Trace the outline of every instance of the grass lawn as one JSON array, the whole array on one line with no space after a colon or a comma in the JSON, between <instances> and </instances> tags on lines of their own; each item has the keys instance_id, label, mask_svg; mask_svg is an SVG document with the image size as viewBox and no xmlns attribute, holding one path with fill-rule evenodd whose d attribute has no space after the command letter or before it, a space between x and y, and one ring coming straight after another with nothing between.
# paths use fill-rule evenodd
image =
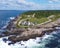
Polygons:
<instances>
[{"instance_id":1,"label":"grass lawn","mask_svg":"<svg viewBox=\"0 0 60 48\"><path fill-rule=\"evenodd\" d=\"M25 19L27 20L27 19L31 22L33 23L40 24L45 22L49 20L47 17L35 18L37 17L27 17L27 15L23 15L19 17L22 17L18 19L17 22L16 26L19 28L21 27L22 28L28 28L30 26L18 25L18 24L21 20ZM59 17L60 19L60 15L56 15L52 18L50 19L53 21L54 21L58 19ZM24 20L24 21L25 21L26 20Z\"/></svg>"},{"instance_id":2,"label":"grass lawn","mask_svg":"<svg viewBox=\"0 0 60 48\"><path fill-rule=\"evenodd\" d=\"M48 19L46 18L39 18L41 19L35 18L24 18L27 19L31 22L38 24L48 21ZM21 19L20 18L17 22L16 26L20 28L21 27L25 27L23 28L27 27L26 28L29 26L18 25L18 24Z\"/></svg>"},{"instance_id":3,"label":"grass lawn","mask_svg":"<svg viewBox=\"0 0 60 48\"><path fill-rule=\"evenodd\" d=\"M46 18L39 18L41 19L35 18L30 18L29 21L35 23L39 24L45 22L49 20Z\"/></svg>"}]
</instances>

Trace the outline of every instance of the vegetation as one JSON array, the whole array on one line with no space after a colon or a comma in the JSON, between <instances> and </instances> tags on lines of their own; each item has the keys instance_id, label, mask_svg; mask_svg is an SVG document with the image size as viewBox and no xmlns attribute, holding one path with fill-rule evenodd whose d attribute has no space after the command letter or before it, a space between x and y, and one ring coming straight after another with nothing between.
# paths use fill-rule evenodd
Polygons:
<instances>
[{"instance_id":1,"label":"vegetation","mask_svg":"<svg viewBox=\"0 0 60 48\"><path fill-rule=\"evenodd\" d=\"M34 16L38 18L49 17L51 15L56 15L60 14L60 11L58 10L40 10L38 11L29 11L22 14L25 15L31 15L35 13L36 15Z\"/></svg>"},{"instance_id":2,"label":"vegetation","mask_svg":"<svg viewBox=\"0 0 60 48\"><path fill-rule=\"evenodd\" d=\"M46 18L39 18L41 19L37 18L30 18L29 21L37 24L43 23L44 22L49 20L45 17Z\"/></svg>"},{"instance_id":3,"label":"vegetation","mask_svg":"<svg viewBox=\"0 0 60 48\"><path fill-rule=\"evenodd\" d=\"M28 11L22 14L18 20L17 21L17 25L16 23L17 27L27 27L29 26L19 25L18 24L19 22L24 19L28 19L29 21L34 23L39 24L43 23L49 20L48 17L52 15L54 15L54 17L50 19L53 21L58 20L56 19L60 18L60 11L58 10L41 10L39 11ZM32 18L33 14L35 14L34 17L33 16ZM30 17L27 16L30 15Z\"/></svg>"}]
</instances>

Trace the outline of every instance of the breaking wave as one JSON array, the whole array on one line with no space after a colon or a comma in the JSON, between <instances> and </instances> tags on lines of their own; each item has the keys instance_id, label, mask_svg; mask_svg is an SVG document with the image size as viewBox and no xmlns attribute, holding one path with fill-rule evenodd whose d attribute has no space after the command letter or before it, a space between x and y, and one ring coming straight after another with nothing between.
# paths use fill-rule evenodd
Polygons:
<instances>
[{"instance_id":1,"label":"breaking wave","mask_svg":"<svg viewBox=\"0 0 60 48\"><path fill-rule=\"evenodd\" d=\"M6 20L1 21L0 28L0 32L6 31L4 29L6 28L11 20L15 19L15 17L8 17L10 18L6 18L8 19Z\"/></svg>"},{"instance_id":2,"label":"breaking wave","mask_svg":"<svg viewBox=\"0 0 60 48\"><path fill-rule=\"evenodd\" d=\"M36 39L30 39L26 41L21 41L14 44L10 44L11 42L12 41L8 41L8 37L4 37L0 38L0 48L60 48L60 30L55 30L57 31L54 31L48 35L49 34L45 34L43 37L36 37ZM5 39L5 40L4 41L4 39Z\"/></svg>"}]
</instances>

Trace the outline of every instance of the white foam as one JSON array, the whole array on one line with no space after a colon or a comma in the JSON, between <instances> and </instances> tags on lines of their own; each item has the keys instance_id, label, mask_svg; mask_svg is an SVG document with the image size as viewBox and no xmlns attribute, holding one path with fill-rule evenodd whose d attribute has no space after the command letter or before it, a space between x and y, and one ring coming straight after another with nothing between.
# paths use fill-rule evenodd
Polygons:
<instances>
[{"instance_id":1,"label":"white foam","mask_svg":"<svg viewBox=\"0 0 60 48\"><path fill-rule=\"evenodd\" d=\"M9 42L10 44L10 41L7 41L6 43L1 39L5 38L8 39L8 37L2 37L4 38L0 38L0 48L26 48L24 47L33 48L35 46L40 46L44 45L44 43L38 44L39 43L36 43L40 41L40 37L38 37L35 39L29 39L28 41L24 41L18 42L13 45L14 44L8 45ZM21 46L21 44L22 44L22 45Z\"/></svg>"},{"instance_id":2,"label":"white foam","mask_svg":"<svg viewBox=\"0 0 60 48\"><path fill-rule=\"evenodd\" d=\"M15 17L10 17L11 20L15 19Z\"/></svg>"},{"instance_id":3,"label":"white foam","mask_svg":"<svg viewBox=\"0 0 60 48\"><path fill-rule=\"evenodd\" d=\"M7 43L3 42L3 39L2 41L3 38L0 38L0 48L25 48L26 47L28 48L39 47L37 46L41 47L45 47L45 45L48 41L49 39L50 41L51 37L53 37L51 33L50 35L45 34L43 37L36 37L36 39L30 39L26 41L21 41L14 44L9 45L7 44L11 42L9 41L5 42ZM6 38L8 39L8 37L3 37ZM37 43L40 42L42 43ZM48 40L46 40L47 38ZM55 33L55 32L54 31L54 33ZM41 39L42 38L42 41Z\"/></svg>"},{"instance_id":4,"label":"white foam","mask_svg":"<svg viewBox=\"0 0 60 48\"><path fill-rule=\"evenodd\" d=\"M55 27L56 29L60 29L60 27Z\"/></svg>"},{"instance_id":5,"label":"white foam","mask_svg":"<svg viewBox=\"0 0 60 48\"><path fill-rule=\"evenodd\" d=\"M8 44L3 41L2 42L2 38L0 38L0 48L11 48Z\"/></svg>"},{"instance_id":6,"label":"white foam","mask_svg":"<svg viewBox=\"0 0 60 48\"><path fill-rule=\"evenodd\" d=\"M44 39L48 38L50 35L44 35L43 38Z\"/></svg>"}]
</instances>

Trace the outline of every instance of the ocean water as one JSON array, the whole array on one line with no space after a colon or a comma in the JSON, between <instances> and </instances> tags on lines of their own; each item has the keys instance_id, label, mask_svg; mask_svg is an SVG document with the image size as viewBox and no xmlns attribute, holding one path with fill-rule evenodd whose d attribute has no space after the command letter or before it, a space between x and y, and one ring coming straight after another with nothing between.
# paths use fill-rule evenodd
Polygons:
<instances>
[{"instance_id":1,"label":"ocean water","mask_svg":"<svg viewBox=\"0 0 60 48\"><path fill-rule=\"evenodd\" d=\"M30 39L26 41L21 41L14 44L8 45L11 41L6 41L6 42L2 39L4 38L8 39L8 37L6 37L0 38L0 48L60 48L60 30L55 30L57 31L52 31L54 32L50 33L50 35L45 34L43 37L36 37L36 39Z\"/></svg>"},{"instance_id":2,"label":"ocean water","mask_svg":"<svg viewBox=\"0 0 60 48\"><path fill-rule=\"evenodd\" d=\"M0 10L0 28L7 24L7 23L11 18L12 20L14 16L15 17L19 15L24 12L26 11L16 10Z\"/></svg>"},{"instance_id":3,"label":"ocean water","mask_svg":"<svg viewBox=\"0 0 60 48\"><path fill-rule=\"evenodd\" d=\"M58 28L56 28L58 29L54 31L48 35L49 34L46 34L42 37L36 37L36 39L30 39L26 41L21 41L14 44L9 45L9 43L12 41L8 41L8 36L6 37L4 37L0 38L0 48L60 48L60 27ZM14 17L15 17L24 12L25 11L0 11L0 28L1 28L7 24L7 23L10 19L14 19ZM2 39L6 38L7 40L6 42Z\"/></svg>"}]
</instances>

